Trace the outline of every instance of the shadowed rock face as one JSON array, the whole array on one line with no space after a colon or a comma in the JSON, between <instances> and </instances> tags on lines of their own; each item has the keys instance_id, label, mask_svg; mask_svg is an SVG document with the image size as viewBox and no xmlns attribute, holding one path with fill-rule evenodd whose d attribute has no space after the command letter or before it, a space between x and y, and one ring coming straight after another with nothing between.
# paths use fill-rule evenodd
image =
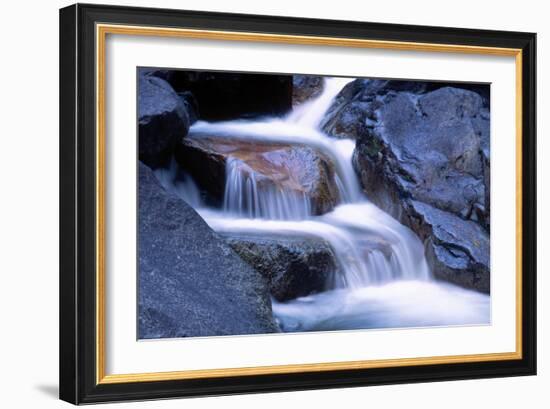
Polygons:
<instances>
[{"instance_id":1,"label":"shadowed rock face","mask_svg":"<svg viewBox=\"0 0 550 409\"><path fill-rule=\"evenodd\" d=\"M196 212L181 199L165 191L149 168L140 163L139 168L139 319L139 338L156 338L247 334L278 332L278 327L272 318L271 302L264 277L242 260L221 237L214 233Z\"/></svg>"},{"instance_id":2,"label":"shadowed rock face","mask_svg":"<svg viewBox=\"0 0 550 409\"><path fill-rule=\"evenodd\" d=\"M159 76L169 82L176 92L190 92L194 97L197 103L200 119L210 121L243 118L251 118L259 116L282 116L292 108L292 75L268 75L262 74L175 70L149 69L143 67L143 71L155 76Z\"/></svg>"},{"instance_id":3,"label":"shadowed rock face","mask_svg":"<svg viewBox=\"0 0 550 409\"><path fill-rule=\"evenodd\" d=\"M325 242L319 239L301 238L264 237L252 236L231 236L226 239L230 245L240 257L261 273L267 280L270 291L273 297L279 301L286 301L326 290L327 284L336 272L336 263L331 247Z\"/></svg>"},{"instance_id":4,"label":"shadowed rock face","mask_svg":"<svg viewBox=\"0 0 550 409\"><path fill-rule=\"evenodd\" d=\"M457 87L440 87L411 82L358 80L348 85L337 98L324 121L325 130L334 136L355 138L357 142L354 158L354 166L361 180L362 185L370 200L411 228L424 240L430 265L435 276L485 292L489 292L489 262L490 194L489 119L488 102L478 93Z\"/></svg>"},{"instance_id":5,"label":"shadowed rock face","mask_svg":"<svg viewBox=\"0 0 550 409\"><path fill-rule=\"evenodd\" d=\"M293 75L293 82L292 103L293 107L299 105L320 95L323 89L323 78L319 76L301 75Z\"/></svg>"},{"instance_id":6,"label":"shadowed rock face","mask_svg":"<svg viewBox=\"0 0 550 409\"><path fill-rule=\"evenodd\" d=\"M156 167L166 164L172 154L173 149L180 140L187 135L190 123L187 107L181 97L177 95L168 82L161 78L150 75L139 75L138 101L139 139L139 159L151 167Z\"/></svg>"},{"instance_id":7,"label":"shadowed rock face","mask_svg":"<svg viewBox=\"0 0 550 409\"><path fill-rule=\"evenodd\" d=\"M339 200L339 194L334 179L335 175L332 162L314 149L304 146L242 141L235 139L228 139L212 137L194 137L190 135L176 148L176 158L181 167L189 172L203 189L207 191L220 202L223 200L226 176L226 163L229 158L239 159L242 163L243 171L254 175L259 186L266 185L274 185L284 189L306 195L311 201L313 214L322 214L332 210Z\"/></svg>"}]
</instances>

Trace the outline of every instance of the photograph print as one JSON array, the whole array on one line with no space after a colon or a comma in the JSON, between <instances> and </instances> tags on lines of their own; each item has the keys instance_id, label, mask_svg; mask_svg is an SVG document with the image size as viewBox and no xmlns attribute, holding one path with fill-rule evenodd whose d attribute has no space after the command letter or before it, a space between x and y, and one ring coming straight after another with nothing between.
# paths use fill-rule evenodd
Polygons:
<instances>
[{"instance_id":1,"label":"photograph print","mask_svg":"<svg viewBox=\"0 0 550 409\"><path fill-rule=\"evenodd\" d=\"M138 339L147 339L333 331L486 325L491 324L490 291L490 84L475 83L209 71L141 67L137 69L138 171Z\"/></svg>"}]
</instances>

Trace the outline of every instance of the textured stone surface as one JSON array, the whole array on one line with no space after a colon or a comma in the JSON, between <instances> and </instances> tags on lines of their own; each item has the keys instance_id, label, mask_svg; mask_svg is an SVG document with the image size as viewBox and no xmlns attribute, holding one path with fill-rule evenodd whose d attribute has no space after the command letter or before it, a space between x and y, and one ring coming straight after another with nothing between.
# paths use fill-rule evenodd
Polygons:
<instances>
[{"instance_id":1,"label":"textured stone surface","mask_svg":"<svg viewBox=\"0 0 550 409\"><path fill-rule=\"evenodd\" d=\"M198 214L181 199L165 191L149 168L140 163L139 172L139 338L157 338L226 335L267 333L280 331L273 319L270 298L266 279L237 255L223 238L214 233Z\"/></svg>"},{"instance_id":2,"label":"textured stone surface","mask_svg":"<svg viewBox=\"0 0 550 409\"><path fill-rule=\"evenodd\" d=\"M488 293L490 289L489 259L490 251L489 237L484 229L474 222L464 220L448 212L440 210L424 203L410 200L408 212L411 223L416 224L417 230L425 240L426 252L427 259L432 267L435 277L466 287L476 289Z\"/></svg>"},{"instance_id":3,"label":"textured stone surface","mask_svg":"<svg viewBox=\"0 0 550 409\"><path fill-rule=\"evenodd\" d=\"M257 236L229 236L227 240L233 249L247 262L264 276L268 281L271 294L279 301L285 301L315 293L321 292L327 289L327 284L336 272L336 264L334 255L330 245L321 239L303 238L261 237Z\"/></svg>"}]
</instances>

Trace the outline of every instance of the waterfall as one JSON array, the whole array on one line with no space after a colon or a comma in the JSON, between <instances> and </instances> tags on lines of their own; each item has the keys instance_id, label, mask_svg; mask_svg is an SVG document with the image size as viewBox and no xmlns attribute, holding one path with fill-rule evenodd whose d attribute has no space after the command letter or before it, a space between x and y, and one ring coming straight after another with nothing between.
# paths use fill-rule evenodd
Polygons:
<instances>
[{"instance_id":1,"label":"waterfall","mask_svg":"<svg viewBox=\"0 0 550 409\"><path fill-rule=\"evenodd\" d=\"M337 77L333 78L323 78L323 91L317 98L306 102L292 111L287 120L291 122L299 124L309 128L317 128L334 99L344 86L353 80L353 78L342 78Z\"/></svg>"},{"instance_id":2,"label":"waterfall","mask_svg":"<svg viewBox=\"0 0 550 409\"><path fill-rule=\"evenodd\" d=\"M272 183L259 183L263 175L258 175L239 158L229 158L226 163L226 180L222 213L209 212L203 216L214 230L227 233L247 233L277 235L315 236L329 243L333 250L341 274L335 276L329 288L356 288L383 283L398 279L428 279L429 273L422 244L411 231L370 203L360 190L358 178L352 166L352 157L355 144L352 140L331 138L319 130L317 126L339 92L352 79L346 78L330 78L324 80L324 89L317 98L307 102L283 119L241 120L212 123L198 122L192 128L193 138L209 137L226 138L238 141L280 143L313 147L331 160L336 170L335 182L341 201L331 213L316 217L312 216L310 202L305 194L280 187ZM383 249L365 246L369 238L381 241Z\"/></svg>"},{"instance_id":3,"label":"waterfall","mask_svg":"<svg viewBox=\"0 0 550 409\"><path fill-rule=\"evenodd\" d=\"M262 235L268 237L315 237L329 244L333 251L338 271L327 285L327 291L284 303L273 302L274 313L283 331L321 330L399 326L486 323L489 315L489 300L487 296L436 282L432 279L424 254L424 246L413 232L371 203L361 190L359 180L352 166L352 157L355 146L355 141L329 137L318 128L323 117L342 88L353 79L346 78L325 78L322 92L318 97L301 105L284 118L264 118L256 120L236 120L210 123L198 120L190 129L190 138L220 138L226 143L233 141L250 145L267 143L310 147L328 159L334 167L334 184L339 193L339 202L331 212L316 216L312 214L312 203L305 192L276 183L253 169L240 156L229 153L226 162L226 180L222 207L215 209L201 202L198 190L189 176L184 174L176 178L173 173L156 173L164 184L174 180L175 193L191 204L214 230L221 233ZM435 311L440 305L447 305L451 315Z\"/></svg>"},{"instance_id":4,"label":"waterfall","mask_svg":"<svg viewBox=\"0 0 550 409\"><path fill-rule=\"evenodd\" d=\"M191 127L191 133L194 138L211 138L213 134L217 138L235 141L270 143L277 143L291 145L303 145L311 147L318 151L331 160L338 176L337 183L342 196L346 198L346 202L359 201L364 199L358 180L352 165L352 158L355 145L354 141L346 139L335 139L330 137L318 130L293 122L288 117L284 119L275 118L271 119L264 119L256 121L242 120L225 121L210 123L200 120Z\"/></svg>"},{"instance_id":5,"label":"waterfall","mask_svg":"<svg viewBox=\"0 0 550 409\"><path fill-rule=\"evenodd\" d=\"M336 171L334 182L339 192L340 202L332 212L319 216L312 216L310 199L302 192L288 189L275 183L266 183L266 177L257 173L238 157L229 157L226 162L226 178L222 212L205 211L201 213L209 225L216 231L227 233L312 236L320 238L329 243L333 250L340 273L328 284L328 288L357 288L402 279L415 279L426 280L430 277L421 242L411 231L369 202L361 191L358 178L352 166L352 157L355 145L352 140L331 138L319 130L317 126L341 89L353 79L346 78L325 78L322 93L316 98L303 104L283 119L271 118L256 120L236 120L211 123L200 121L191 127L192 138L216 138L251 143L269 143L310 146L331 160ZM364 246L370 241L376 240L382 243L380 248Z\"/></svg>"},{"instance_id":6,"label":"waterfall","mask_svg":"<svg viewBox=\"0 0 550 409\"><path fill-rule=\"evenodd\" d=\"M296 220L308 218L311 214L311 206L309 198L302 192L298 192L270 183L262 184L259 176L241 160L236 158L229 158L226 163L226 180L223 209L228 214L253 218L264 218L274 220Z\"/></svg>"},{"instance_id":7,"label":"waterfall","mask_svg":"<svg viewBox=\"0 0 550 409\"><path fill-rule=\"evenodd\" d=\"M335 277L332 288L359 288L374 284L379 284L399 279L428 279L429 275L427 265L423 256L423 246L413 233L372 204L367 202L360 204L340 205L336 210L325 215L300 221L256 219L227 217L223 212L202 211L201 214L215 231L225 233L264 234L275 237L295 236L320 238L332 247L338 266L342 273ZM375 239L381 243L381 248L372 248L366 254L361 244L370 240ZM370 220L378 220L371 225Z\"/></svg>"}]
</instances>

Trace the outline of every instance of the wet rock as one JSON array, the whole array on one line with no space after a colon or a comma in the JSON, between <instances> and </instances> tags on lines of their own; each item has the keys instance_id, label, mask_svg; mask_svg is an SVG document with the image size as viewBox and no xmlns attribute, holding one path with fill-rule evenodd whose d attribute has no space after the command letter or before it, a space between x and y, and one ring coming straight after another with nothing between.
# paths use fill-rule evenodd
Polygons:
<instances>
[{"instance_id":1,"label":"wet rock","mask_svg":"<svg viewBox=\"0 0 550 409\"><path fill-rule=\"evenodd\" d=\"M230 245L239 255L244 260L263 275L267 279L271 294L277 301L285 301L324 291L336 272L336 266L335 257L329 244L320 239L308 238L288 238L249 236L230 236L226 239Z\"/></svg>"},{"instance_id":2,"label":"wet rock","mask_svg":"<svg viewBox=\"0 0 550 409\"><path fill-rule=\"evenodd\" d=\"M360 175L364 188L369 192L391 185L401 197L410 197L454 214L466 220L474 220L488 226L486 219L488 212L486 177L489 172L488 163L489 128L488 113L483 108L481 98L473 92L452 88L442 88L423 95L389 92L380 98L378 107L374 113L372 126L358 141L353 163Z\"/></svg>"},{"instance_id":3,"label":"wet rock","mask_svg":"<svg viewBox=\"0 0 550 409\"><path fill-rule=\"evenodd\" d=\"M323 89L323 77L318 76L304 75L293 75L293 82L292 103L293 107L299 105L320 95Z\"/></svg>"},{"instance_id":4,"label":"wet rock","mask_svg":"<svg viewBox=\"0 0 550 409\"><path fill-rule=\"evenodd\" d=\"M272 316L270 296L265 278L241 259L221 237L214 233L199 215L181 199L165 191L150 169L140 162L139 169L139 308L138 330L139 338L161 338L268 333L280 331Z\"/></svg>"},{"instance_id":5,"label":"wet rock","mask_svg":"<svg viewBox=\"0 0 550 409\"><path fill-rule=\"evenodd\" d=\"M175 152L175 158L182 169L190 174L202 190L208 193L211 204L219 205L223 202L223 198L225 186L226 168L226 163L227 155L222 151L217 150L215 146L205 139L200 138L188 137L177 146Z\"/></svg>"},{"instance_id":6,"label":"wet rock","mask_svg":"<svg viewBox=\"0 0 550 409\"><path fill-rule=\"evenodd\" d=\"M138 100L139 144L139 159L151 167L158 167L166 164L179 140L186 136L190 123L186 105L173 89L168 82L158 76L150 75L139 75Z\"/></svg>"},{"instance_id":7,"label":"wet rock","mask_svg":"<svg viewBox=\"0 0 550 409\"><path fill-rule=\"evenodd\" d=\"M339 201L339 195L335 180L335 172L332 162L311 147L299 145L289 145L255 141L247 141L230 138L190 135L178 145L176 152L176 159L182 168L191 174L201 188L209 192L220 204L223 200L226 176L226 166L228 159L235 158L241 161L244 171L254 175L256 182L260 188L274 186L305 195L310 201L312 214L323 214L333 209Z\"/></svg>"},{"instance_id":8,"label":"wet rock","mask_svg":"<svg viewBox=\"0 0 550 409\"><path fill-rule=\"evenodd\" d=\"M490 227L489 211L490 203L489 110L480 93L458 87L441 87L441 83L422 83L374 80L359 80L348 85L336 100L325 119L324 129L335 136L344 136L358 139L353 162L366 194L377 205L414 230L424 240L431 268L436 276L485 292L489 292L489 247L481 246L487 257L476 257L473 252L458 248L450 241L450 237L465 237L479 243L487 243ZM447 231L449 235L438 235L439 229ZM428 218L426 209L434 209Z\"/></svg>"},{"instance_id":9,"label":"wet rock","mask_svg":"<svg viewBox=\"0 0 550 409\"><path fill-rule=\"evenodd\" d=\"M421 237L425 242L427 259L433 270L435 277L469 288L473 288L486 293L490 293L490 261L489 257L490 251L489 235L480 225L474 222L464 220L448 212L440 210L422 202L412 200L407 202L407 209L410 225L415 226Z\"/></svg>"},{"instance_id":10,"label":"wet rock","mask_svg":"<svg viewBox=\"0 0 550 409\"><path fill-rule=\"evenodd\" d=\"M388 94L405 93L419 96L443 88L450 87L455 89L472 91L480 97L483 107L488 111L490 104L489 86L485 84L457 83L443 82L425 82L386 80L372 80L358 79L346 85L335 99L321 123L321 127L327 134L335 137L356 139L374 125L376 121L375 112L383 102L380 97Z\"/></svg>"}]
</instances>

